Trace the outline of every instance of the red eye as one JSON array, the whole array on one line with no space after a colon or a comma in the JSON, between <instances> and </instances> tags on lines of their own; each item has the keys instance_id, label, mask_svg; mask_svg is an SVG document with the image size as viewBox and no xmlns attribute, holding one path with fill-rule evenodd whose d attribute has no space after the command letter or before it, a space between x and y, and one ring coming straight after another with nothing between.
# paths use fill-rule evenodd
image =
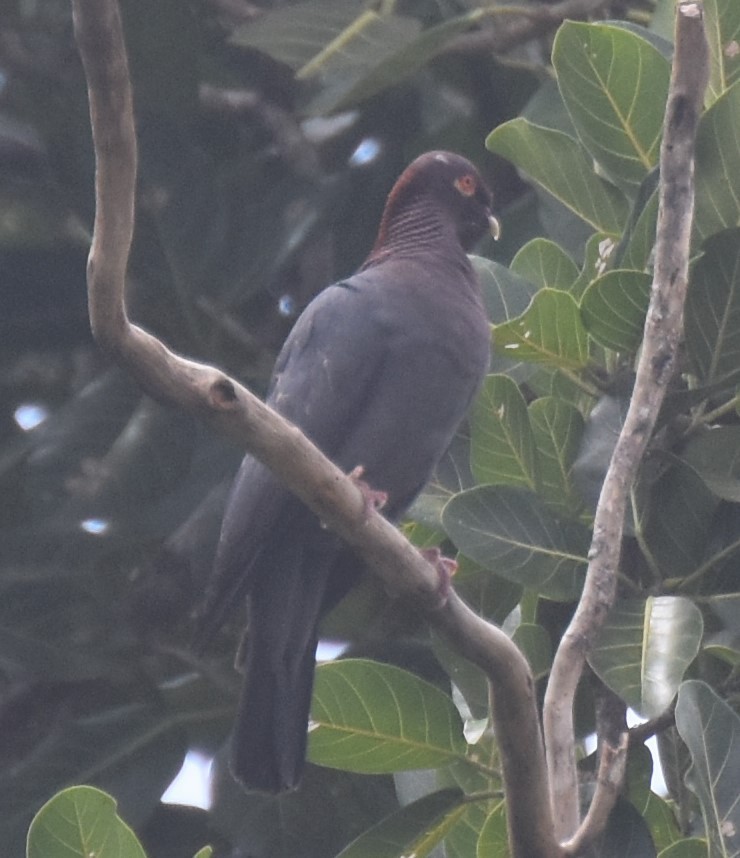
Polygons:
<instances>
[{"instance_id":1,"label":"red eye","mask_svg":"<svg viewBox=\"0 0 740 858\"><path fill-rule=\"evenodd\" d=\"M475 177L469 174L467 174L455 180L454 185L460 193L467 197L473 196L476 192L477 188L477 183Z\"/></svg>"}]
</instances>

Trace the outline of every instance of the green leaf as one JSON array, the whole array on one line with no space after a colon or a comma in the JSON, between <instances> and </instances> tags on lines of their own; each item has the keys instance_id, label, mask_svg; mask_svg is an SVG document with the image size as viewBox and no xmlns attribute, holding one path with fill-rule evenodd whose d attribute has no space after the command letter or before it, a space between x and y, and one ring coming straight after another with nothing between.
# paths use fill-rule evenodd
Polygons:
<instances>
[{"instance_id":1,"label":"green leaf","mask_svg":"<svg viewBox=\"0 0 740 858\"><path fill-rule=\"evenodd\" d=\"M740 221L740 171L735 167L740 161L740 139L736 132L740 124L740 81L737 81L702 115L697 133L695 178L696 190L694 224L695 232L701 240L725 228L737 226Z\"/></svg>"},{"instance_id":2,"label":"green leaf","mask_svg":"<svg viewBox=\"0 0 740 858\"><path fill-rule=\"evenodd\" d=\"M194 858L212 858L213 854L213 847L209 846L206 846L201 849L195 854Z\"/></svg>"},{"instance_id":3,"label":"green leaf","mask_svg":"<svg viewBox=\"0 0 740 858\"><path fill-rule=\"evenodd\" d=\"M645 317L649 301L652 278L648 274L636 271L616 270L607 273L593 281L586 290L581 301L581 312L584 326L588 332L600 345L616 351L634 353L642 340Z\"/></svg>"},{"instance_id":4,"label":"green leaf","mask_svg":"<svg viewBox=\"0 0 740 858\"><path fill-rule=\"evenodd\" d=\"M448 788L430 794L402 808L362 834L338 854L337 858L398 858L402 855L427 856L455 824L468 807L463 803L464 793L458 788Z\"/></svg>"},{"instance_id":5,"label":"green leaf","mask_svg":"<svg viewBox=\"0 0 740 858\"><path fill-rule=\"evenodd\" d=\"M676 708L676 726L691 755L692 765L686 776L687 785L697 796L701 806L705 833L709 841L709 854L714 858L733 858L740 855L740 753L740 717L704 682L692 680L682 684Z\"/></svg>"},{"instance_id":6,"label":"green leaf","mask_svg":"<svg viewBox=\"0 0 740 858\"><path fill-rule=\"evenodd\" d=\"M584 256L584 262L578 277L569 291L576 300L580 300L589 284L604 274L610 264L611 259L617 245L612 238L602 233L597 232L590 237L586 245Z\"/></svg>"},{"instance_id":7,"label":"green leaf","mask_svg":"<svg viewBox=\"0 0 740 858\"><path fill-rule=\"evenodd\" d=\"M255 20L238 27L234 30L231 40L237 46L257 49L297 70L308 63L328 46L339 41L343 33L362 17L366 4L363 0L308 0L308 2L279 7L266 11Z\"/></svg>"},{"instance_id":8,"label":"green leaf","mask_svg":"<svg viewBox=\"0 0 740 858\"><path fill-rule=\"evenodd\" d=\"M477 858L489 858L494 855L498 858L510 858L510 851L507 824L506 807L504 802L500 802L490 811L480 832L476 852Z\"/></svg>"},{"instance_id":9,"label":"green leaf","mask_svg":"<svg viewBox=\"0 0 740 858\"><path fill-rule=\"evenodd\" d=\"M620 600L611 611L588 658L589 664L606 685L644 718L657 717L671 704L686 670L698 653L703 630L702 615L691 600L680 597L648 597L645 601L633 600Z\"/></svg>"},{"instance_id":10,"label":"green leaf","mask_svg":"<svg viewBox=\"0 0 740 858\"><path fill-rule=\"evenodd\" d=\"M471 425L471 466L476 482L481 483L522 486L535 490L537 483L537 455L526 403L517 385L508 377L501 375L489 375L475 403Z\"/></svg>"},{"instance_id":11,"label":"green leaf","mask_svg":"<svg viewBox=\"0 0 740 858\"><path fill-rule=\"evenodd\" d=\"M595 229L616 237L620 234L628 215L627 200L612 186L595 175L590 157L582 145L567 134L532 124L521 117L500 125L486 139L487 148L512 162L575 214Z\"/></svg>"},{"instance_id":12,"label":"green leaf","mask_svg":"<svg viewBox=\"0 0 740 858\"><path fill-rule=\"evenodd\" d=\"M687 297L685 327L686 345L696 373L704 384L729 383L740 374L740 229L730 229L713 236L704 244L704 253L693 269Z\"/></svg>"},{"instance_id":13,"label":"green leaf","mask_svg":"<svg viewBox=\"0 0 740 858\"><path fill-rule=\"evenodd\" d=\"M711 858L708 854L708 845L706 840L695 837L691 837L677 841L659 852L658 858Z\"/></svg>"},{"instance_id":14,"label":"green leaf","mask_svg":"<svg viewBox=\"0 0 740 858\"><path fill-rule=\"evenodd\" d=\"M694 436L685 448L682 457L699 475L706 485L716 497L735 503L740 502L740 426L718 426L706 430Z\"/></svg>"},{"instance_id":15,"label":"green leaf","mask_svg":"<svg viewBox=\"0 0 740 858\"><path fill-rule=\"evenodd\" d=\"M565 369L582 369L588 362L588 338L580 316L579 308L572 296L568 293L548 288L538 291L527 310L519 317L509 322L493 327L494 349L497 354L516 355L519 359Z\"/></svg>"},{"instance_id":16,"label":"green leaf","mask_svg":"<svg viewBox=\"0 0 740 858\"><path fill-rule=\"evenodd\" d=\"M740 665L740 594L734 593L707 597L706 605L711 614L708 620L708 633L705 639L704 649L734 666Z\"/></svg>"},{"instance_id":17,"label":"green leaf","mask_svg":"<svg viewBox=\"0 0 740 858\"><path fill-rule=\"evenodd\" d=\"M517 253L510 265L510 270L540 288L550 287L555 289L566 290L570 288L578 276L578 269L569 255L555 242L542 238L535 238L523 246Z\"/></svg>"},{"instance_id":18,"label":"green leaf","mask_svg":"<svg viewBox=\"0 0 740 858\"><path fill-rule=\"evenodd\" d=\"M444 766L465 754L466 746L459 716L450 698L436 687L397 667L361 659L347 659L320 665L316 672L309 739L309 760L320 765L356 772L379 773Z\"/></svg>"},{"instance_id":19,"label":"green leaf","mask_svg":"<svg viewBox=\"0 0 740 858\"><path fill-rule=\"evenodd\" d=\"M513 640L525 655L536 680L548 674L552 661L552 648L549 635L545 628L537 624L531 623L519 623L512 636Z\"/></svg>"},{"instance_id":20,"label":"green leaf","mask_svg":"<svg viewBox=\"0 0 740 858\"><path fill-rule=\"evenodd\" d=\"M352 44L350 57L343 52L334 56L332 62L325 64L322 73L328 88L311 101L307 109L313 114L325 114L346 109L368 99L387 88L395 86L424 67L454 38L469 29L474 18L467 15L455 17L419 33L417 20L394 15L386 15L378 18L363 32L361 45ZM406 41L402 42L398 35L403 32L407 35ZM391 46L395 49L391 52L386 49ZM364 15L376 15L372 11Z\"/></svg>"},{"instance_id":21,"label":"green leaf","mask_svg":"<svg viewBox=\"0 0 740 858\"><path fill-rule=\"evenodd\" d=\"M144 851L133 832L116 813L116 801L105 792L90 786L75 786L63 790L47 802L36 815L29 829L27 847L27 858L129 858L146 858Z\"/></svg>"},{"instance_id":22,"label":"green leaf","mask_svg":"<svg viewBox=\"0 0 740 858\"><path fill-rule=\"evenodd\" d=\"M448 535L463 553L497 574L555 600L570 600L580 594L587 564L586 554L590 540L588 531L582 527L561 522L535 495L517 488L482 486L461 493L450 500L443 511L443 524Z\"/></svg>"},{"instance_id":23,"label":"green leaf","mask_svg":"<svg viewBox=\"0 0 740 858\"><path fill-rule=\"evenodd\" d=\"M628 192L635 192L646 175L658 162L663 117L671 65L650 43L624 28L606 24L566 22L559 29L554 42L552 58L562 95L580 138L586 148L614 182Z\"/></svg>"},{"instance_id":24,"label":"green leaf","mask_svg":"<svg viewBox=\"0 0 740 858\"><path fill-rule=\"evenodd\" d=\"M707 92L707 97L710 103L718 98L740 78L740 61L736 50L740 40L740 5L734 0L704 0L705 29L710 50L710 77Z\"/></svg>"},{"instance_id":25,"label":"green leaf","mask_svg":"<svg viewBox=\"0 0 740 858\"><path fill-rule=\"evenodd\" d=\"M659 200L657 188L654 189L641 208L629 233L625 235L626 243L623 254L618 261L619 268L643 271L649 268L651 256L654 248ZM645 182L654 185L657 181L657 174L651 174Z\"/></svg>"},{"instance_id":26,"label":"green leaf","mask_svg":"<svg viewBox=\"0 0 740 858\"><path fill-rule=\"evenodd\" d=\"M535 285L515 274L508 267L482 257L470 256L471 261L480 281L489 318L494 325L502 323L518 316L526 310L538 289ZM532 366L513 359L512 355L502 356L493 353L489 370L494 373L505 373L516 380L523 381L532 370Z\"/></svg>"},{"instance_id":27,"label":"green leaf","mask_svg":"<svg viewBox=\"0 0 740 858\"><path fill-rule=\"evenodd\" d=\"M645 540L663 576L667 578L685 577L695 571L705 557L718 500L709 490L696 470L681 461L676 461L659 478L651 488L647 524L645 528Z\"/></svg>"},{"instance_id":28,"label":"green leaf","mask_svg":"<svg viewBox=\"0 0 740 858\"><path fill-rule=\"evenodd\" d=\"M558 397L540 397L529 405L529 420L537 453L540 482L538 492L554 510L568 517L574 517L581 511L582 501L572 481L571 470L579 449L584 427L583 417L576 407Z\"/></svg>"}]
</instances>

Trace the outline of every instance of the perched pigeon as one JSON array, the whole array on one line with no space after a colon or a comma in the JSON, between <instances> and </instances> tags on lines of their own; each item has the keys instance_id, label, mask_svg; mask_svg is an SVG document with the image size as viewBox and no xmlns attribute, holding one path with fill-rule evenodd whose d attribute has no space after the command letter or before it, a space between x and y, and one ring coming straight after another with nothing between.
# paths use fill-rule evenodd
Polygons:
<instances>
[{"instance_id":1,"label":"perched pigeon","mask_svg":"<svg viewBox=\"0 0 740 858\"><path fill-rule=\"evenodd\" d=\"M360 465L366 486L388 496L382 513L396 521L420 492L451 440L488 368L490 332L478 280L465 253L489 230L497 236L498 224L491 212L492 196L475 167L459 155L438 151L421 155L400 176L388 197L374 249L356 274L321 291L299 317L277 360L267 402L296 425L338 466L349 473ZM212 635L233 606L248 596L245 680L232 741L231 769L244 788L276 793L297 787L303 771L319 621L345 594L361 573L362 562L259 462L247 454L235 480L225 512L213 575L201 619L201 638Z\"/></svg>"}]
</instances>

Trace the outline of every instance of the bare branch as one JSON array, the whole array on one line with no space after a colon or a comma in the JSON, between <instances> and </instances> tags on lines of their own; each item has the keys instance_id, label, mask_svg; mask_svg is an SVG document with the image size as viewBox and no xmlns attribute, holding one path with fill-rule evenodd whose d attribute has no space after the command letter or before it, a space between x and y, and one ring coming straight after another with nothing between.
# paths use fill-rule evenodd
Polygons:
<instances>
[{"instance_id":1,"label":"bare branch","mask_svg":"<svg viewBox=\"0 0 740 858\"><path fill-rule=\"evenodd\" d=\"M544 726L553 813L558 838L569 839L577 829L579 816L572 705L587 653L614 602L625 512L630 489L651 435L673 370L682 333L694 200L694 152L696 131L708 77L708 53L701 2L683 2L677 7L675 54L663 129L659 212L656 238L654 278L635 384L630 406L603 485L596 513L586 581L578 607L556 653L545 699Z\"/></svg>"},{"instance_id":2,"label":"bare branch","mask_svg":"<svg viewBox=\"0 0 740 858\"><path fill-rule=\"evenodd\" d=\"M91 326L98 344L135 376L145 391L157 399L197 415L265 462L326 524L359 552L391 591L413 600L462 653L486 672L493 686L494 727L500 745L505 779L512 854L516 858L558 858L560 851L555 841L550 816L545 766L532 675L522 653L505 634L478 617L453 591L441 607L437 573L395 527L368 506L358 485L330 462L295 428L230 378L214 368L176 356L155 337L128 321L123 286L133 230L136 151L131 92L119 13L115 0L73 0L75 30L87 77L97 165L95 232L87 269Z\"/></svg>"}]
</instances>

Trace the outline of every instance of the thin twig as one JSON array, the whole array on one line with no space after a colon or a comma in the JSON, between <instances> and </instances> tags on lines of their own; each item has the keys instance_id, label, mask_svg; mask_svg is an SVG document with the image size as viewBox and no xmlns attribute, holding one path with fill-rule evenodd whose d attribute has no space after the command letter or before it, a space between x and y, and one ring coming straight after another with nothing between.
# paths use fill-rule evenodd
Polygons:
<instances>
[{"instance_id":1,"label":"thin twig","mask_svg":"<svg viewBox=\"0 0 740 858\"><path fill-rule=\"evenodd\" d=\"M656 237L654 278L635 385L626 418L603 485L596 513L586 581L579 605L555 655L544 705L544 726L553 813L558 837L565 841L573 836L579 825L578 795L573 722L573 703L586 655L614 602L626 504L674 368L683 325L683 308L687 286L690 241L694 202L694 152L696 131L708 78L708 50L704 30L702 5L698 2L683 2L677 7L675 54L664 123L661 151L660 201Z\"/></svg>"}]
</instances>

